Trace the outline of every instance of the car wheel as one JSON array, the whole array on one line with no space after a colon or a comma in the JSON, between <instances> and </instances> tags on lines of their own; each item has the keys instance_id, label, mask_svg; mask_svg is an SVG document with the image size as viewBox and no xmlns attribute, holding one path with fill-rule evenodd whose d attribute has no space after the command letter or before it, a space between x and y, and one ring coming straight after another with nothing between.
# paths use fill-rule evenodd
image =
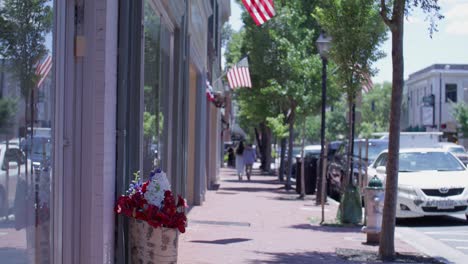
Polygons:
<instances>
[{"instance_id":1,"label":"car wheel","mask_svg":"<svg viewBox=\"0 0 468 264\"><path fill-rule=\"evenodd\" d=\"M468 214L464 215L466 216L466 220L468 221Z\"/></svg>"}]
</instances>

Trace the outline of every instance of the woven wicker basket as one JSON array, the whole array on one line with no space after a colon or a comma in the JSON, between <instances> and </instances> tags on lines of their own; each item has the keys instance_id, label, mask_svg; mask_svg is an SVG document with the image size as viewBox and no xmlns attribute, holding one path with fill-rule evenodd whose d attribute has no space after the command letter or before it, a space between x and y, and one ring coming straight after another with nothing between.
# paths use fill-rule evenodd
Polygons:
<instances>
[{"instance_id":1,"label":"woven wicker basket","mask_svg":"<svg viewBox=\"0 0 468 264\"><path fill-rule=\"evenodd\" d=\"M177 263L178 245L178 239L179 231L174 228L152 228L147 222L131 219L130 224L130 246L132 263L145 264L170 264Z\"/></svg>"}]
</instances>

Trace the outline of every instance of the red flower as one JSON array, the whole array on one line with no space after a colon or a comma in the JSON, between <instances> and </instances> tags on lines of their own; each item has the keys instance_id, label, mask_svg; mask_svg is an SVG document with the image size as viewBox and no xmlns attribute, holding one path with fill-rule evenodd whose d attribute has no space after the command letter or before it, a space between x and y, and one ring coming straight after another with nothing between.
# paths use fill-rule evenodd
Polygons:
<instances>
[{"instance_id":1,"label":"red flower","mask_svg":"<svg viewBox=\"0 0 468 264\"><path fill-rule=\"evenodd\" d=\"M141 189L143 194L146 193L147 187L149 185L150 181L147 181L142 184L142 188Z\"/></svg>"},{"instance_id":2,"label":"red flower","mask_svg":"<svg viewBox=\"0 0 468 264\"><path fill-rule=\"evenodd\" d=\"M142 184L141 190L129 195L123 195L119 197L116 204L115 211L118 214L122 214L135 219L146 221L151 226L155 228L163 227L172 228L177 228L182 233L184 233L187 220L184 210L187 205L185 199L178 195L177 200L177 204L171 191L165 191L164 196L163 204L161 208L148 203L144 196L144 195L150 182L148 181ZM178 208L182 208L179 212Z\"/></svg>"}]
</instances>

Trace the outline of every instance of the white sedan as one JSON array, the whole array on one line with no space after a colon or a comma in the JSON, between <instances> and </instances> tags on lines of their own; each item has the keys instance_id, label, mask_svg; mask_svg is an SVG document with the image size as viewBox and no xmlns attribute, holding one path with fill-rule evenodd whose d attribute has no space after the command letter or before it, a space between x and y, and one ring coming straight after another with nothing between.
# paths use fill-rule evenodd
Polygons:
<instances>
[{"instance_id":1,"label":"white sedan","mask_svg":"<svg viewBox=\"0 0 468 264\"><path fill-rule=\"evenodd\" d=\"M461 161L450 153L439 149L400 149L399 158L399 171L397 205L397 218L419 217L429 215L443 215L455 213L465 213L468 221L468 171ZM388 151L383 151L368 169L369 179L376 175L384 182L386 178L385 168L388 157Z\"/></svg>"}]
</instances>

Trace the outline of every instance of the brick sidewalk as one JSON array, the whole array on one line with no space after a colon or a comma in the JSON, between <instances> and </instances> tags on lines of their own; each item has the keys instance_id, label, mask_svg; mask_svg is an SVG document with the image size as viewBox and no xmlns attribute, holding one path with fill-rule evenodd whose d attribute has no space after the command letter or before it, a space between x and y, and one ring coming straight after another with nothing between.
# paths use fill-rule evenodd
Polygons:
<instances>
[{"instance_id":1,"label":"brick sidewalk","mask_svg":"<svg viewBox=\"0 0 468 264\"><path fill-rule=\"evenodd\" d=\"M362 244L365 240L365 234L360 232L360 227L350 228L323 226L319 225L321 217L321 206L315 206L314 196L309 196L304 200L298 200L294 190L286 191L276 177L260 175L258 170L254 171L251 182L244 181L239 182L233 169L223 168L220 174L220 188L216 191L208 191L203 205L191 209L188 215L189 222L187 232L180 235L179 252L179 263L315 263L347 263L335 255L336 248L362 249L372 251L377 251L379 247ZM338 204L330 203L325 206L326 222L334 222ZM406 243L396 240L396 251L414 253L418 252Z\"/></svg>"}]
</instances>

